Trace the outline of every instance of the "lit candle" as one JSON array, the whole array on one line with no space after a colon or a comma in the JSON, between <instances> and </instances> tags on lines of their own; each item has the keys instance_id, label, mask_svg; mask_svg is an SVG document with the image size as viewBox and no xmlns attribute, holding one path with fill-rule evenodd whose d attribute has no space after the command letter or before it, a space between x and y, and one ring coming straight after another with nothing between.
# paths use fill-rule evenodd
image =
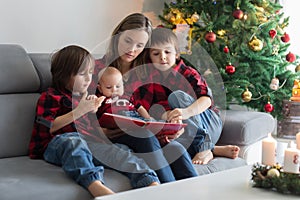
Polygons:
<instances>
[{"instance_id":1,"label":"lit candle","mask_svg":"<svg viewBox=\"0 0 300 200\"><path fill-rule=\"evenodd\" d=\"M296 134L296 139L297 149L299 149L300 151L300 132Z\"/></svg>"},{"instance_id":2,"label":"lit candle","mask_svg":"<svg viewBox=\"0 0 300 200\"><path fill-rule=\"evenodd\" d=\"M300 152L299 150L295 148L295 145L293 141L291 141L288 148L285 151L284 159L284 163L283 170L286 172L295 173L299 173L299 160Z\"/></svg>"},{"instance_id":3,"label":"lit candle","mask_svg":"<svg viewBox=\"0 0 300 200\"><path fill-rule=\"evenodd\" d=\"M262 164L267 165L273 166L276 162L276 150L277 142L269 133L268 137L262 140Z\"/></svg>"}]
</instances>

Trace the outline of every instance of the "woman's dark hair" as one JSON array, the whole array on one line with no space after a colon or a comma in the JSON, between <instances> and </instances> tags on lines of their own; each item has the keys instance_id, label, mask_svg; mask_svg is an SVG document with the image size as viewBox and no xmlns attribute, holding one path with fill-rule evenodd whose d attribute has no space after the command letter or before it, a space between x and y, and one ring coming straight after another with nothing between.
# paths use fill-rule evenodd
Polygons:
<instances>
[{"instance_id":1,"label":"woman's dark hair","mask_svg":"<svg viewBox=\"0 0 300 200\"><path fill-rule=\"evenodd\" d=\"M81 47L75 45L71 45L65 47L58 51L53 54L51 60L52 85L55 88L60 90L65 89L65 88L69 82L72 76L74 76L79 72L85 68L88 63L94 63L94 59L92 55L85 49Z\"/></svg>"},{"instance_id":2,"label":"woman's dark hair","mask_svg":"<svg viewBox=\"0 0 300 200\"><path fill-rule=\"evenodd\" d=\"M148 33L150 39L152 31L152 26L151 22L147 17L140 13L133 13L124 18L114 30L112 33L111 38L106 55L107 66L111 65L115 67L121 71L120 67L121 67L118 61L119 56L118 52L118 48L119 38L121 33L127 30L133 30L133 29L146 31L146 33ZM136 66L140 63L135 63L140 61L139 60L138 58L134 61L133 66Z\"/></svg>"}]
</instances>

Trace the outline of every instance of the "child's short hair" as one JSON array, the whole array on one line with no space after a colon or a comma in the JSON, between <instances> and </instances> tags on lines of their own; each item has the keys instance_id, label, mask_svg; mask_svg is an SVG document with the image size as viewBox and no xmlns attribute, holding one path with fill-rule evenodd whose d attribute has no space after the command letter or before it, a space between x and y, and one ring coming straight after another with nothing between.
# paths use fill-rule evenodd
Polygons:
<instances>
[{"instance_id":1,"label":"child's short hair","mask_svg":"<svg viewBox=\"0 0 300 200\"><path fill-rule=\"evenodd\" d=\"M63 48L53 54L51 60L52 85L57 89L64 89L69 82L71 77L76 75L79 72L84 69L87 65L88 64L95 64L93 56L85 49L81 47L75 45L71 45Z\"/></svg>"},{"instance_id":2,"label":"child's short hair","mask_svg":"<svg viewBox=\"0 0 300 200\"><path fill-rule=\"evenodd\" d=\"M104 76L108 74L115 73L119 73L122 77L122 73L116 68L112 66L107 66L109 67L106 67L100 70L98 74L98 82L100 82L102 76Z\"/></svg>"},{"instance_id":3,"label":"child's short hair","mask_svg":"<svg viewBox=\"0 0 300 200\"><path fill-rule=\"evenodd\" d=\"M167 28L157 27L152 31L151 40L150 39L151 43L150 46L153 47L151 46L162 44L169 43L174 45L177 54L179 54L180 53L179 48L179 44L178 39L176 35L172 30Z\"/></svg>"}]
</instances>

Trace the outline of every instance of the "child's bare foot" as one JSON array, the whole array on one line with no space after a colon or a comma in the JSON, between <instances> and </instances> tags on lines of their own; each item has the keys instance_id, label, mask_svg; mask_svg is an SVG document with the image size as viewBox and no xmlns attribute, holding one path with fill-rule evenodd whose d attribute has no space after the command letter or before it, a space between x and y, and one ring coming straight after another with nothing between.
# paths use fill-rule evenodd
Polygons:
<instances>
[{"instance_id":1,"label":"child's bare foot","mask_svg":"<svg viewBox=\"0 0 300 200\"><path fill-rule=\"evenodd\" d=\"M153 182L148 186L155 186L160 185L158 182Z\"/></svg>"},{"instance_id":2,"label":"child's bare foot","mask_svg":"<svg viewBox=\"0 0 300 200\"><path fill-rule=\"evenodd\" d=\"M95 197L107 195L112 194L114 194L114 192L103 184L102 185L101 181L95 181L89 185L88 188L89 192Z\"/></svg>"},{"instance_id":3,"label":"child's bare foot","mask_svg":"<svg viewBox=\"0 0 300 200\"><path fill-rule=\"evenodd\" d=\"M211 160L213 159L213 152L212 154L211 150L205 150L207 151L200 152L196 154L192 160L192 163L195 164L206 164Z\"/></svg>"},{"instance_id":4,"label":"child's bare foot","mask_svg":"<svg viewBox=\"0 0 300 200\"><path fill-rule=\"evenodd\" d=\"M238 157L239 152L240 148L238 146L234 145L226 145L224 146L215 146L214 151L213 149L213 153L215 156L219 156L226 157L234 159L234 158Z\"/></svg>"}]
</instances>

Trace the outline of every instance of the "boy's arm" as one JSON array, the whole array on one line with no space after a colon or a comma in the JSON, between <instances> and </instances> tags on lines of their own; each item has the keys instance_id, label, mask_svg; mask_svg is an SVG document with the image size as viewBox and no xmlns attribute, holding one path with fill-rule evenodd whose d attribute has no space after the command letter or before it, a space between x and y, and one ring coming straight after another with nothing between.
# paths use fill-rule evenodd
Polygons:
<instances>
[{"instance_id":1,"label":"boy's arm","mask_svg":"<svg viewBox=\"0 0 300 200\"><path fill-rule=\"evenodd\" d=\"M50 133L52 133L56 131L73 122L82 116L89 112L95 112L101 104L104 99L103 97L95 98L91 98L91 96L87 96L87 92L86 94L84 94L79 103L77 107L70 112L63 115L59 116L55 118L50 129Z\"/></svg>"},{"instance_id":2,"label":"boy's arm","mask_svg":"<svg viewBox=\"0 0 300 200\"><path fill-rule=\"evenodd\" d=\"M137 110L137 111L140 115L142 117L146 119L151 119L151 117L147 110L142 106L140 106Z\"/></svg>"}]
</instances>

